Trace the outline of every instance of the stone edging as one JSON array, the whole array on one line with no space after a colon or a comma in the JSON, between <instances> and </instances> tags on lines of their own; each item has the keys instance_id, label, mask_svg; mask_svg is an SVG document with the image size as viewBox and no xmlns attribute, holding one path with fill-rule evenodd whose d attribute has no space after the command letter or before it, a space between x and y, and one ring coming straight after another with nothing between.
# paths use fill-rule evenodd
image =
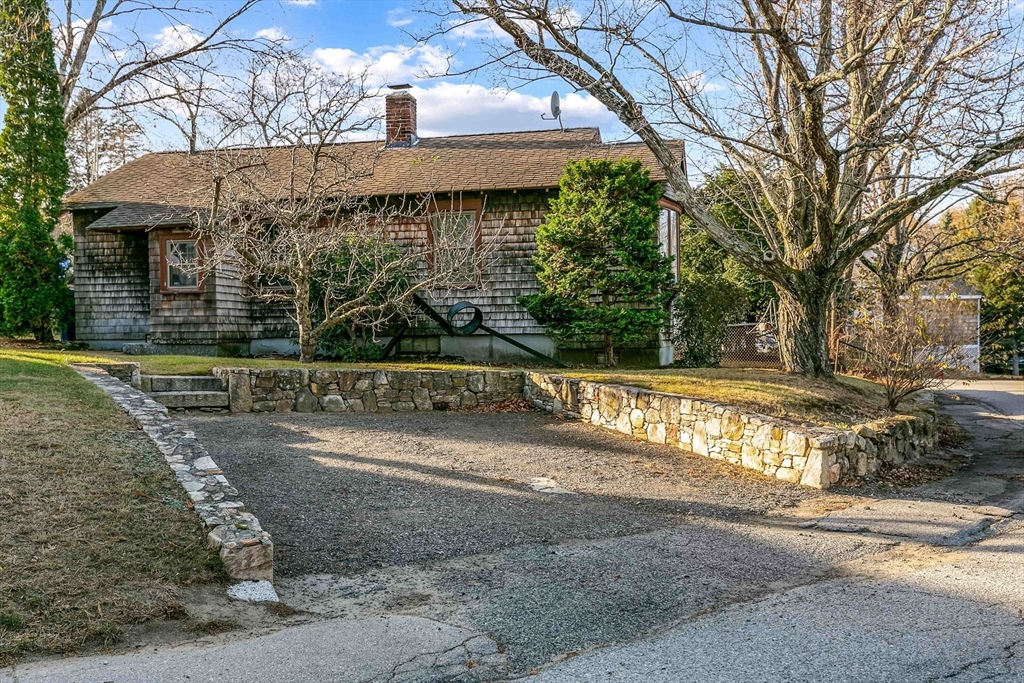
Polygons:
<instances>
[{"instance_id":1,"label":"stone edging","mask_svg":"<svg viewBox=\"0 0 1024 683\"><path fill-rule=\"evenodd\" d=\"M915 459L934 445L936 437L936 413L928 410L924 417L897 416L844 429L821 427L806 427L763 415L741 412L732 406L633 387L605 384L536 372L525 372L524 397L542 409L558 414L564 414L644 440L676 446L683 450L745 467L782 480L824 490L848 475L865 476L876 473L883 462L902 463Z\"/></svg>"},{"instance_id":2,"label":"stone edging","mask_svg":"<svg viewBox=\"0 0 1024 683\"><path fill-rule=\"evenodd\" d=\"M188 494L208 533L208 544L219 552L228 575L236 580L273 581L273 544L270 534L263 530L257 518L246 510L237 493L193 433L169 418L167 408L151 399L145 394L111 375L105 368L92 364L73 364L73 368L83 377L104 391L137 422L156 445Z\"/></svg>"}]
</instances>

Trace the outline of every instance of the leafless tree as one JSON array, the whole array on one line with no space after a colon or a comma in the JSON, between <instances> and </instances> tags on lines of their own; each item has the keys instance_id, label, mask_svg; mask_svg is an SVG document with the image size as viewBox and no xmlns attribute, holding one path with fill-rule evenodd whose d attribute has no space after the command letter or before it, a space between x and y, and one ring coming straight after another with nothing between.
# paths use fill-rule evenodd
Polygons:
<instances>
[{"instance_id":1,"label":"leafless tree","mask_svg":"<svg viewBox=\"0 0 1024 683\"><path fill-rule=\"evenodd\" d=\"M252 11L261 0L234 0L206 5L186 0L61 0L53 4L53 20L58 73L65 112L65 125L70 129L91 112L100 107L109 108L124 91L132 91L140 99L134 103L120 98L120 107L150 100L144 80L173 65L200 65L205 58L227 52L261 50L273 41L242 37L237 30L239 19Z\"/></svg>"},{"instance_id":2,"label":"leafless tree","mask_svg":"<svg viewBox=\"0 0 1024 683\"><path fill-rule=\"evenodd\" d=\"M231 87L234 77L216 61L212 55L203 54L185 63L161 65L151 70L135 90L145 89L147 96L138 98L143 101L142 107L148 115L167 123L180 135L188 152L193 154L202 146L215 147L217 142L205 139L211 132L220 131L223 127L218 120L225 95L225 91Z\"/></svg>"},{"instance_id":3,"label":"leafless tree","mask_svg":"<svg viewBox=\"0 0 1024 683\"><path fill-rule=\"evenodd\" d=\"M1019 182L1010 176L996 183L983 183L972 189L977 193L964 208L949 208L948 197L939 200L898 222L879 242L860 257L857 265L858 283L876 291L884 316L899 315L900 299L917 285L929 285L931 289L961 277L985 260L1003 259L1015 254L1024 255L1024 245L1015 244L1002 229L1009 211L1017 204L1012 195L1019 194ZM899 195L894 186L898 182L906 187L913 174L901 167L896 173L888 173L891 179L881 183L882 189L878 194L885 202ZM913 163L912 154L894 153L882 163L896 163L898 167ZM865 203L868 209L875 208L877 197L868 197Z\"/></svg>"},{"instance_id":4,"label":"leafless tree","mask_svg":"<svg viewBox=\"0 0 1024 683\"><path fill-rule=\"evenodd\" d=\"M77 191L102 176L144 153L146 145L142 128L136 121L129 110L115 107L109 111L95 110L83 117L74 128L68 131L67 154L69 165L68 193Z\"/></svg>"},{"instance_id":5,"label":"leafless tree","mask_svg":"<svg viewBox=\"0 0 1024 683\"><path fill-rule=\"evenodd\" d=\"M917 392L942 386L956 372L965 369L968 359L963 346L975 342L974 317L968 307L953 294L946 294L937 289L927 293L919 286L913 286L898 300L896 314L883 314L877 292L866 292L867 298L855 312L850 323L850 341L845 343L848 359L853 371L879 383L886 392L886 409L895 412L902 401Z\"/></svg>"},{"instance_id":6,"label":"leafless tree","mask_svg":"<svg viewBox=\"0 0 1024 683\"><path fill-rule=\"evenodd\" d=\"M427 6L438 18L427 39L481 34L490 46L487 65L513 85L555 75L598 99L650 148L666 172L668 186L690 217L737 260L774 283L780 298L780 346L785 368L811 375L831 375L826 323L831 295L850 266L894 228L946 196L1021 167L1017 152L1024 144L1022 66L1009 4L998 0L565 0L453 0ZM675 135L687 139L692 159L713 157L732 166L755 201L739 203L764 210L750 212L755 235L740 234L715 218L690 184L669 140ZM910 155L914 164L894 163L893 155Z\"/></svg>"},{"instance_id":7,"label":"leafless tree","mask_svg":"<svg viewBox=\"0 0 1024 683\"><path fill-rule=\"evenodd\" d=\"M403 223L423 220L434 199L426 194L409 197L373 197L373 175L382 150L379 142L349 142L351 137L372 130L378 122L364 75L334 75L305 62L259 62L252 65L248 89L237 94L234 110L225 113L226 130L222 137L234 143L192 155L192 163L210 178L211 195L196 198L194 212L201 249L195 268L202 273L214 272L246 283L252 295L266 302L287 304L297 328L301 361L312 362L323 334L333 328L354 323L377 331L388 322L410 313L412 294L421 289L432 289L448 284L455 275L478 268L479 255L444 249L443 231L435 231L432 265L425 245L400 241L398 234Z\"/></svg>"}]
</instances>

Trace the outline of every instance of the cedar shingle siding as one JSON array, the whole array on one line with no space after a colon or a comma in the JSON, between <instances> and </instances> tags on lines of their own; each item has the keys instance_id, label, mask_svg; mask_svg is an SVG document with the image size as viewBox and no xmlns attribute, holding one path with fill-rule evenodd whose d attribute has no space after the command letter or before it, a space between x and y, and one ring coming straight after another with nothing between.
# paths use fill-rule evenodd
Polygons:
<instances>
[{"instance_id":1,"label":"cedar shingle siding","mask_svg":"<svg viewBox=\"0 0 1024 683\"><path fill-rule=\"evenodd\" d=\"M518 302L518 296L537 292L540 288L534 272L532 257L536 250L535 234L549 208L549 200L557 193L532 191L516 193L506 192L487 193L483 198L483 213L481 220L482 241L486 245L498 244L482 261L482 288L465 289L446 292L433 292L426 298L444 313L451 304L465 300L476 304L484 315L485 324L504 334L544 334L544 328L533 320Z\"/></svg>"},{"instance_id":2,"label":"cedar shingle siding","mask_svg":"<svg viewBox=\"0 0 1024 683\"><path fill-rule=\"evenodd\" d=\"M161 240L171 233L186 231L194 207L208 206L214 182L208 172L184 153L158 153L142 156L69 197L65 207L74 215L77 331L80 339L91 342L137 340L170 345L200 345L210 349L253 341L294 338L294 328L285 303L269 304L249 297L249 287L227 268L207 277L199 292L162 290ZM363 164L374 170L355 190L371 197L432 193L439 205L469 200L481 204L479 245L483 248L478 287L424 294L442 314L454 302L468 300L482 310L487 326L508 335L541 335L545 332L518 302L519 297L539 291L532 262L537 227L542 223L566 163L583 158L639 158L650 168L653 182L664 181L664 173L645 146L637 144L602 144L596 128L420 139L408 147L382 147L380 142L353 143L342 148L356 166ZM396 242L425 254L421 267L428 267L430 216L396 224L393 235ZM267 183L278 183L286 176L292 154L286 147L250 151L268 163ZM440 333L430 321L417 319L408 335L421 341L402 347L437 351L437 342L422 341L423 337Z\"/></svg>"},{"instance_id":3,"label":"cedar shingle siding","mask_svg":"<svg viewBox=\"0 0 1024 683\"><path fill-rule=\"evenodd\" d=\"M78 339L85 341L124 340L143 340L149 331L149 268L147 235L138 232L104 233L87 232L86 226L97 212L87 211L75 216L73 228L75 241L75 285L76 331Z\"/></svg>"}]
</instances>

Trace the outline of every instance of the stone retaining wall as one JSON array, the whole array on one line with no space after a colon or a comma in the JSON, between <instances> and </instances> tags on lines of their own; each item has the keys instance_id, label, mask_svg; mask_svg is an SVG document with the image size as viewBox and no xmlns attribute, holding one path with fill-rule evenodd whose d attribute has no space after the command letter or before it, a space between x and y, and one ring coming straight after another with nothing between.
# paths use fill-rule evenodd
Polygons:
<instances>
[{"instance_id":1,"label":"stone retaining wall","mask_svg":"<svg viewBox=\"0 0 1024 683\"><path fill-rule=\"evenodd\" d=\"M74 364L77 369L94 368L103 372L127 384L136 389L141 388L141 364L137 362L113 362L107 363L92 362Z\"/></svg>"},{"instance_id":2,"label":"stone retaining wall","mask_svg":"<svg viewBox=\"0 0 1024 683\"><path fill-rule=\"evenodd\" d=\"M523 395L524 372L499 370L433 371L263 369L214 368L214 374L225 382L228 388L230 410L234 412L388 412L439 410L501 402Z\"/></svg>"},{"instance_id":3,"label":"stone retaining wall","mask_svg":"<svg viewBox=\"0 0 1024 683\"><path fill-rule=\"evenodd\" d=\"M273 581L273 544L270 534L262 529L258 519L247 511L238 494L194 434L180 423L169 418L167 408L94 364L82 364L73 366L81 375L111 396L115 402L137 422L156 445L186 492L205 527L209 545L218 551L228 576L237 580L258 580Z\"/></svg>"},{"instance_id":4,"label":"stone retaining wall","mask_svg":"<svg viewBox=\"0 0 1024 683\"><path fill-rule=\"evenodd\" d=\"M227 385L231 412L388 412L440 410L501 402L522 396L548 412L571 415L597 425L639 438L739 465L785 481L825 489L847 476L867 477L877 473L882 463L910 462L934 446L936 437L935 410L923 410L921 416L897 416L844 429L802 426L777 418L739 411L735 407L632 387L603 384L552 374L515 370L425 370L421 371L215 368L212 373Z\"/></svg>"},{"instance_id":5,"label":"stone retaining wall","mask_svg":"<svg viewBox=\"0 0 1024 683\"><path fill-rule=\"evenodd\" d=\"M868 476L877 472L882 462L902 463L914 459L935 444L935 411L929 411L922 417L898 416L846 429L802 427L776 418L739 411L729 406L631 387L604 384L542 373L525 372L524 396L539 407L553 413L570 415L591 423L645 440L675 446L686 451L736 464L790 482L821 489L830 487L846 475Z\"/></svg>"}]
</instances>

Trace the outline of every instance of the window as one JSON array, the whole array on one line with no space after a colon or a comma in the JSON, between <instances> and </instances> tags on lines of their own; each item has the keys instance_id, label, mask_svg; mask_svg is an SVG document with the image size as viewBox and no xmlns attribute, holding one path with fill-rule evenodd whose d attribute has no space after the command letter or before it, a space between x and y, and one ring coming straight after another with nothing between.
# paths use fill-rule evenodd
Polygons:
<instances>
[{"instance_id":1,"label":"window","mask_svg":"<svg viewBox=\"0 0 1024 683\"><path fill-rule=\"evenodd\" d=\"M478 255L477 211L444 211L431 215L433 266L434 272L443 276L442 286L467 288L477 286Z\"/></svg>"},{"instance_id":2,"label":"window","mask_svg":"<svg viewBox=\"0 0 1024 683\"><path fill-rule=\"evenodd\" d=\"M200 289L199 275L197 271L198 261L198 252L197 241L193 239L164 239L162 253L164 266L163 279L163 287L167 290L179 290L196 291Z\"/></svg>"},{"instance_id":3,"label":"window","mask_svg":"<svg viewBox=\"0 0 1024 683\"><path fill-rule=\"evenodd\" d=\"M662 208L660 212L658 230L658 241L663 254L672 258L674 275L677 281L680 273L679 248L680 215L677 205L666 200L661 200Z\"/></svg>"}]
</instances>

